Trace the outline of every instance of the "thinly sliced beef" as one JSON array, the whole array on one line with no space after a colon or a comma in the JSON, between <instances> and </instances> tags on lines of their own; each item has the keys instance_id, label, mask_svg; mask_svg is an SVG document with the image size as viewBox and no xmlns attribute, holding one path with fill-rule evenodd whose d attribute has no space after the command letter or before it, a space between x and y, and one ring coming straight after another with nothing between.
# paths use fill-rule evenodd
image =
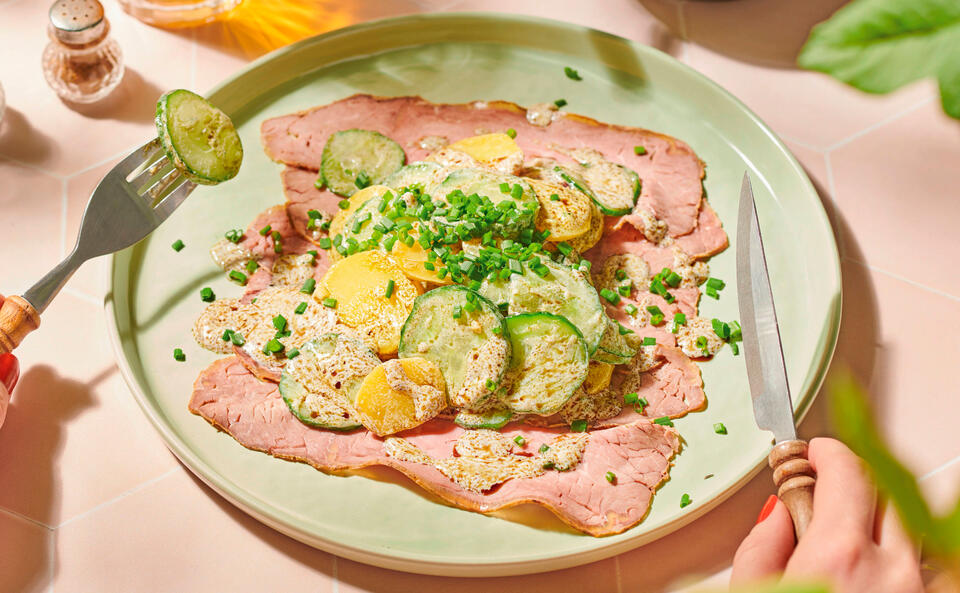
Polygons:
<instances>
[{"instance_id":1,"label":"thinly sliced beef","mask_svg":"<svg viewBox=\"0 0 960 593\"><path fill-rule=\"evenodd\" d=\"M693 232L675 239L675 244L694 259L702 259L716 254L726 249L729 245L728 238L716 213L707 201L703 201L698 216L697 227Z\"/></svg>"},{"instance_id":2,"label":"thinly sliced beef","mask_svg":"<svg viewBox=\"0 0 960 593\"><path fill-rule=\"evenodd\" d=\"M606 159L627 166L639 174L642 184L638 207L652 210L657 217L667 220L669 236L678 237L695 230L701 200L704 165L688 145L674 138L643 129L603 123L580 115L558 112L550 125L544 127L529 124L525 110L516 104L500 101L459 104L435 104L418 97L379 98L363 94L357 94L333 103L297 113L266 120L261 127L262 142L269 157L285 164L315 171L319 170L323 147L331 133L352 128L376 130L392 138L405 149L408 162L424 159L431 151L420 146L419 140L428 136L446 137L451 141L478 134L514 128L517 132L516 141L527 157L549 157L565 163L572 162L569 156L551 148L556 146L571 149L587 147L600 151ZM633 148L639 145L647 149L644 155L636 155ZM628 215L627 222L637 223Z\"/></svg>"},{"instance_id":3,"label":"thinly sliced beef","mask_svg":"<svg viewBox=\"0 0 960 593\"><path fill-rule=\"evenodd\" d=\"M603 422L603 425L618 425L631 423L642 417L655 418L666 416L674 418L705 408L706 401L701 374L698 366L678 348L660 345L658 353L665 358L665 363L639 376L639 381L631 380L630 376L616 371L611 382L611 388L625 392L637 392L639 398L645 398L648 404L640 415L633 407L625 407L619 416Z\"/></svg>"},{"instance_id":4,"label":"thinly sliced beef","mask_svg":"<svg viewBox=\"0 0 960 593\"><path fill-rule=\"evenodd\" d=\"M325 189L319 189L314 185L318 172L297 167L287 166L282 173L283 190L287 201L286 206L288 217L293 226L302 237L312 240L312 231L306 230L310 218L308 214L309 210L316 210L332 218L338 211L338 203L343 198Z\"/></svg>"},{"instance_id":5,"label":"thinly sliced beef","mask_svg":"<svg viewBox=\"0 0 960 593\"><path fill-rule=\"evenodd\" d=\"M345 470L379 464L397 468L422 487L463 508L480 512L487 512L533 501L548 508L569 525L595 536L619 533L641 521L648 511L654 491L667 477L672 458L681 446L676 431L641 418L607 429L592 432L580 462L572 471L548 471L539 477L510 480L482 494L464 490L431 465L398 460L385 454L382 440L366 430L341 433L310 428L298 421L288 410L274 384L260 382L235 358L225 358L216 362L202 372L196 381L189 409L232 436L244 446L283 458L305 462L323 471ZM464 430L451 422L437 419L402 436L429 455L450 457L453 453L452 445ZM523 425L522 431L532 451L562 431ZM502 432L509 437L520 434L520 429L508 426ZM617 475L616 486L603 478L608 470Z\"/></svg>"}]
</instances>

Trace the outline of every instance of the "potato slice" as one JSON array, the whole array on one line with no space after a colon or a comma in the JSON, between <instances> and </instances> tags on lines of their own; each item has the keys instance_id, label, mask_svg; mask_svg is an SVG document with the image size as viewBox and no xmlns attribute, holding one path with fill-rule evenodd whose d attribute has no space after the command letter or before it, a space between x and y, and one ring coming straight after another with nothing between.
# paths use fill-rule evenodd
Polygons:
<instances>
[{"instance_id":1,"label":"potato slice","mask_svg":"<svg viewBox=\"0 0 960 593\"><path fill-rule=\"evenodd\" d=\"M332 219L328 235L331 239L338 234L343 234L347 220L363 203L372 198L380 198L388 191L393 191L385 185L371 185L355 193L347 200L349 204L348 208L339 210ZM332 259L336 261L343 258L335 249L331 249L329 252Z\"/></svg>"},{"instance_id":2,"label":"potato slice","mask_svg":"<svg viewBox=\"0 0 960 593\"><path fill-rule=\"evenodd\" d=\"M581 192L552 183L540 180L528 180L534 188L540 206L535 223L538 230L549 230L551 239L557 241L566 241L583 235L591 229L591 216L594 207L590 198ZM552 196L557 196L556 201Z\"/></svg>"},{"instance_id":3,"label":"potato slice","mask_svg":"<svg viewBox=\"0 0 960 593\"><path fill-rule=\"evenodd\" d=\"M583 383L582 387L589 396L600 392L608 387L610 383L614 366L609 364L593 360L589 362L587 376Z\"/></svg>"},{"instance_id":4,"label":"potato slice","mask_svg":"<svg viewBox=\"0 0 960 593\"><path fill-rule=\"evenodd\" d=\"M462 152L472 157L483 165L496 169L504 173L513 174L522 166L523 158L523 152L511 136L501 132L487 134L465 138L451 144L447 148Z\"/></svg>"},{"instance_id":5,"label":"potato slice","mask_svg":"<svg viewBox=\"0 0 960 593\"><path fill-rule=\"evenodd\" d=\"M396 259L409 279L441 285L452 284L452 280L447 275L443 280L438 277L436 269L432 271L425 268L424 263L428 261L428 252L416 241L419 235L414 228L407 233L414 238L415 242L409 247L401 241L397 241L394 245L390 255ZM439 260L434 260L435 268L439 268L443 265Z\"/></svg>"},{"instance_id":6,"label":"potato slice","mask_svg":"<svg viewBox=\"0 0 960 593\"><path fill-rule=\"evenodd\" d=\"M582 253L594 246L601 238L603 234L605 218L599 207L591 202L590 228L587 232L568 241L571 247Z\"/></svg>"},{"instance_id":7,"label":"potato slice","mask_svg":"<svg viewBox=\"0 0 960 593\"><path fill-rule=\"evenodd\" d=\"M358 391L354 403L359 419L364 426L379 436L385 436L416 427L439 414L446 406L445 382L439 367L431 361L421 358L393 359L377 367L365 378Z\"/></svg>"},{"instance_id":8,"label":"potato slice","mask_svg":"<svg viewBox=\"0 0 960 593\"><path fill-rule=\"evenodd\" d=\"M374 250L358 253L336 262L327 272L314 292L314 299L322 303L324 299L331 298L337 300L336 313L341 323L356 330L376 346L380 355L394 354L398 348L401 328L411 310L413 302L422 291L419 284L407 278L396 260L383 252ZM385 297L387 285L392 279L394 288L389 298Z\"/></svg>"}]
</instances>

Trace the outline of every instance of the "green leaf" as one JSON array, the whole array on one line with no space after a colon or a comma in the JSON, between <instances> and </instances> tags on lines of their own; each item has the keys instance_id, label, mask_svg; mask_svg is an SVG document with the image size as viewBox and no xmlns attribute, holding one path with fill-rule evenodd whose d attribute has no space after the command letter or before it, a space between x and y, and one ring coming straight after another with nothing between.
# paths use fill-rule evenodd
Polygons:
<instances>
[{"instance_id":1,"label":"green leaf","mask_svg":"<svg viewBox=\"0 0 960 593\"><path fill-rule=\"evenodd\" d=\"M861 90L874 93L887 93L918 79L931 77L939 79L944 110L953 117L960 119L960 4L957 0L855 0L839 10L828 20L814 27L798 58L798 63L801 67L826 73Z\"/></svg>"},{"instance_id":2,"label":"green leaf","mask_svg":"<svg viewBox=\"0 0 960 593\"><path fill-rule=\"evenodd\" d=\"M888 496L897 509L905 527L916 540L927 537L927 543L939 550L943 549L938 525L936 525L926 502L919 490L916 479L889 451L876 429L863 392L848 371L839 371L832 376L829 383L831 414L836 433L854 452L864 459L871 470L879 489Z\"/></svg>"},{"instance_id":3,"label":"green leaf","mask_svg":"<svg viewBox=\"0 0 960 593\"><path fill-rule=\"evenodd\" d=\"M830 588L826 585L822 584L804 583L760 583L731 589L729 593L831 593Z\"/></svg>"}]
</instances>

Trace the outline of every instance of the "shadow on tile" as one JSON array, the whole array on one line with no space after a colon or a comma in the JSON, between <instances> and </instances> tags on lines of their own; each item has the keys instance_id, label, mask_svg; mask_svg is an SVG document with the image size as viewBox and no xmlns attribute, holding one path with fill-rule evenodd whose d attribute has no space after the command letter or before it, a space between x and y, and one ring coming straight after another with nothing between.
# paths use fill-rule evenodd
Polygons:
<instances>
[{"instance_id":1,"label":"shadow on tile","mask_svg":"<svg viewBox=\"0 0 960 593\"><path fill-rule=\"evenodd\" d=\"M664 0L637 0L665 23L678 35L714 51L739 60L774 67L793 68L798 53L813 26L829 17L848 0L809 0L802 2L784 2L780 0L740 0L682 3L680 20L674 17L672 11L665 8Z\"/></svg>"},{"instance_id":2,"label":"shadow on tile","mask_svg":"<svg viewBox=\"0 0 960 593\"><path fill-rule=\"evenodd\" d=\"M83 104L63 101L64 105L76 112L89 118L101 120L113 120L137 123L148 123L153 120L157 100L163 92L157 85L146 79L135 70L128 67L125 71L123 79L116 89L104 99L92 104Z\"/></svg>"},{"instance_id":3,"label":"shadow on tile","mask_svg":"<svg viewBox=\"0 0 960 593\"><path fill-rule=\"evenodd\" d=\"M22 112L7 105L0 127L0 154L8 155L26 163L33 164L44 162L56 145L51 138L35 129Z\"/></svg>"},{"instance_id":4,"label":"shadow on tile","mask_svg":"<svg viewBox=\"0 0 960 593\"><path fill-rule=\"evenodd\" d=\"M0 591L25 593L46 591L49 585L49 564L50 558L48 540L52 537L52 533L46 529L0 511Z\"/></svg>"}]
</instances>

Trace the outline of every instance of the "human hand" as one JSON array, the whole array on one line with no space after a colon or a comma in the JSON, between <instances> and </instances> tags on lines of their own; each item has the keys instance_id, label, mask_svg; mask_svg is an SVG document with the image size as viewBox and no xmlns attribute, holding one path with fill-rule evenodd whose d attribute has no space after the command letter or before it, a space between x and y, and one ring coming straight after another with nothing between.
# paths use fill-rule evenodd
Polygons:
<instances>
[{"instance_id":1,"label":"human hand","mask_svg":"<svg viewBox=\"0 0 960 593\"><path fill-rule=\"evenodd\" d=\"M780 576L787 581L827 581L836 593L923 593L917 551L892 512L878 512L876 489L867 475L863 462L843 443L827 437L810 440L809 459L817 473L813 517L805 535L795 545L793 524L785 505L774 497L764 507L757 524L740 545L734 559L731 584L739 585Z\"/></svg>"}]
</instances>

